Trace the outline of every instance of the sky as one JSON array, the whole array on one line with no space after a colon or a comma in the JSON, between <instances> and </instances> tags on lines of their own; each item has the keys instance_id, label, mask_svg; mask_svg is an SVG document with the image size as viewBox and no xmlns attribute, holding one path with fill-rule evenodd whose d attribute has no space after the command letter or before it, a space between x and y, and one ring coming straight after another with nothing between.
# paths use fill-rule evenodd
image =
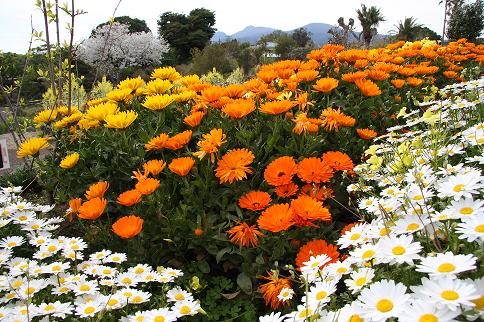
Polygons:
<instances>
[{"instance_id":1,"label":"sky","mask_svg":"<svg viewBox=\"0 0 484 322\"><path fill-rule=\"evenodd\" d=\"M216 23L215 28L230 35L250 25L280 29L285 31L294 29L310 23L326 23L335 25L339 17L343 16L347 20L352 17L357 21L355 11L363 3L369 6L373 5L379 7L386 20L377 30L381 33L387 33L395 28L395 24L407 17L413 16L420 23L441 34L443 19L443 5L439 5L439 0L298 0L245 0L241 1L219 0L122 0L114 16L121 16L126 15L146 21L150 29L156 34L157 26L156 22L161 14L168 11L187 14L193 9L203 7L215 12ZM40 10L35 8L35 0L0 0L0 51L22 53L27 52L31 31L31 16L34 28L39 31L44 31L43 19ZM94 27L112 17L119 0L75 0L75 5L87 13L77 17L74 40L78 42L88 37ZM64 26L61 31L61 38L67 40L67 31L64 27L68 20L67 16L62 14L60 23ZM67 0L59 0L61 4ZM52 23L51 30L55 29ZM41 44L37 42L33 46Z\"/></svg>"}]
</instances>

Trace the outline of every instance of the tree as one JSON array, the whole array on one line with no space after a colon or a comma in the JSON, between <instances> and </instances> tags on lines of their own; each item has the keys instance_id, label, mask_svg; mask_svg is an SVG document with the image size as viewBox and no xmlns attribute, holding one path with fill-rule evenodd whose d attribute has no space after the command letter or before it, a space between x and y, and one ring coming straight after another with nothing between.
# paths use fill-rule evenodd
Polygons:
<instances>
[{"instance_id":1,"label":"tree","mask_svg":"<svg viewBox=\"0 0 484 322\"><path fill-rule=\"evenodd\" d=\"M398 40L411 41L412 41L416 40L419 35L420 30L421 32L422 25L417 23L416 19L412 17L405 17L404 21L399 21L398 25L395 25L397 33L396 36Z\"/></svg>"},{"instance_id":2,"label":"tree","mask_svg":"<svg viewBox=\"0 0 484 322\"><path fill-rule=\"evenodd\" d=\"M419 35L417 39L420 39L427 38L431 40L440 40L441 38L441 36L440 36L434 31L425 26L421 26L423 27L419 28Z\"/></svg>"},{"instance_id":3,"label":"tree","mask_svg":"<svg viewBox=\"0 0 484 322\"><path fill-rule=\"evenodd\" d=\"M442 43L444 43L444 38L446 34L447 18L449 16L450 16L454 8L462 5L464 1L465 0L440 0L439 3L440 4L444 3L444 14L443 29L441 39Z\"/></svg>"},{"instance_id":4,"label":"tree","mask_svg":"<svg viewBox=\"0 0 484 322\"><path fill-rule=\"evenodd\" d=\"M194 48L192 64L190 72L196 74L201 75L213 70L215 68L219 72L223 74L227 74L231 72L237 68L237 62L226 47L222 44L208 44L203 50L195 49Z\"/></svg>"},{"instance_id":5,"label":"tree","mask_svg":"<svg viewBox=\"0 0 484 322\"><path fill-rule=\"evenodd\" d=\"M305 47L310 44L311 44L312 41L311 36L311 32L308 31L304 28L298 28L293 31L291 35L292 38L298 47Z\"/></svg>"},{"instance_id":6,"label":"tree","mask_svg":"<svg viewBox=\"0 0 484 322\"><path fill-rule=\"evenodd\" d=\"M338 27L334 27L328 30L328 32L331 36L327 43L344 45L346 48L349 44L349 39L350 35L354 37L354 39L359 41L361 37L361 34L356 34L354 30L354 18L349 18L348 24L345 23L345 19L341 16L338 20L338 24L339 28Z\"/></svg>"},{"instance_id":7,"label":"tree","mask_svg":"<svg viewBox=\"0 0 484 322\"><path fill-rule=\"evenodd\" d=\"M377 33L377 28L380 22L386 21L382 15L379 9L374 6L368 8L365 4L361 4L361 8L356 10L359 21L362 27L362 36L367 48L369 47L372 39Z\"/></svg>"},{"instance_id":8,"label":"tree","mask_svg":"<svg viewBox=\"0 0 484 322\"><path fill-rule=\"evenodd\" d=\"M484 11L484 3L482 0L478 0L468 4L462 4L454 7L449 18L447 34L449 40L456 40L462 38L466 38L471 41L474 41L479 38L484 27L484 20L482 19Z\"/></svg>"},{"instance_id":9,"label":"tree","mask_svg":"<svg viewBox=\"0 0 484 322\"><path fill-rule=\"evenodd\" d=\"M110 25L105 25L95 30L94 35L85 40L80 46L77 54L78 58L94 68L99 68L117 81L122 70L127 67L134 66L142 67L159 64L162 58L163 54L169 50L169 46L165 43L163 39L157 39L150 33L142 32L130 33L127 25L116 23Z\"/></svg>"},{"instance_id":10,"label":"tree","mask_svg":"<svg viewBox=\"0 0 484 322\"><path fill-rule=\"evenodd\" d=\"M171 54L174 58L175 63L186 63L190 58L191 53L194 48L201 50L209 43L211 38L215 32L215 14L211 11L203 8L199 8L191 11L188 16L178 13L166 12L161 15L157 23L159 37L165 38L171 48Z\"/></svg>"},{"instance_id":11,"label":"tree","mask_svg":"<svg viewBox=\"0 0 484 322\"><path fill-rule=\"evenodd\" d=\"M122 24L127 25L128 27L129 33L134 33L141 32L150 33L151 31L144 20L141 20L136 18L132 18L128 16L121 16L119 17L115 17L112 22L116 22ZM111 22L106 22L101 24L100 24L91 32L91 36L92 36L95 30L106 25L110 24Z\"/></svg>"}]
</instances>

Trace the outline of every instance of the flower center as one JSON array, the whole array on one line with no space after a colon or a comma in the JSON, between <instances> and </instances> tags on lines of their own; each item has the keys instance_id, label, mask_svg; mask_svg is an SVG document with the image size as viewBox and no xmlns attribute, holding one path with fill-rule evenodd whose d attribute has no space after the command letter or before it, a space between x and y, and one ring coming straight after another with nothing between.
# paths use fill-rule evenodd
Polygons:
<instances>
[{"instance_id":1,"label":"flower center","mask_svg":"<svg viewBox=\"0 0 484 322\"><path fill-rule=\"evenodd\" d=\"M96 310L92 307L87 307L84 311L84 313L89 314L91 314Z\"/></svg>"},{"instance_id":2,"label":"flower center","mask_svg":"<svg viewBox=\"0 0 484 322\"><path fill-rule=\"evenodd\" d=\"M397 246L392 249L392 253L395 255L401 255L405 253L406 251L407 250L403 247L401 246Z\"/></svg>"},{"instance_id":3,"label":"flower center","mask_svg":"<svg viewBox=\"0 0 484 322\"><path fill-rule=\"evenodd\" d=\"M363 259L367 259L373 257L375 255L375 251L371 250L368 250L364 252L362 256Z\"/></svg>"},{"instance_id":4,"label":"flower center","mask_svg":"<svg viewBox=\"0 0 484 322\"><path fill-rule=\"evenodd\" d=\"M476 306L475 308L478 310L483 310L484 308L484 295L482 296L480 296L480 298L473 300L470 301L473 302Z\"/></svg>"},{"instance_id":5,"label":"flower center","mask_svg":"<svg viewBox=\"0 0 484 322\"><path fill-rule=\"evenodd\" d=\"M186 315L190 313L191 312L191 308L188 306L186 305L181 307L179 312L184 315Z\"/></svg>"},{"instance_id":6,"label":"flower center","mask_svg":"<svg viewBox=\"0 0 484 322\"><path fill-rule=\"evenodd\" d=\"M469 215L473 213L473 208L469 207L464 207L460 209L460 213L464 215Z\"/></svg>"},{"instance_id":7,"label":"flower center","mask_svg":"<svg viewBox=\"0 0 484 322\"><path fill-rule=\"evenodd\" d=\"M346 272L348 270L344 267L339 267L341 268L338 268L336 272L342 274Z\"/></svg>"},{"instance_id":8,"label":"flower center","mask_svg":"<svg viewBox=\"0 0 484 322\"><path fill-rule=\"evenodd\" d=\"M81 285L80 288L81 291L86 292L84 291L88 291L90 290L90 286L88 285Z\"/></svg>"},{"instance_id":9,"label":"flower center","mask_svg":"<svg viewBox=\"0 0 484 322\"><path fill-rule=\"evenodd\" d=\"M362 277L358 279L357 279L355 283L357 286L361 286L365 284L367 279L365 278L367 277Z\"/></svg>"},{"instance_id":10,"label":"flower center","mask_svg":"<svg viewBox=\"0 0 484 322\"><path fill-rule=\"evenodd\" d=\"M456 300L459 298L459 294L456 292L452 290L446 290L441 293L441 296L443 299L451 301Z\"/></svg>"},{"instance_id":11,"label":"flower center","mask_svg":"<svg viewBox=\"0 0 484 322\"><path fill-rule=\"evenodd\" d=\"M382 299L377 302L376 307L377 310L384 313L392 310L394 305L392 301L388 299Z\"/></svg>"},{"instance_id":12,"label":"flower center","mask_svg":"<svg viewBox=\"0 0 484 322\"><path fill-rule=\"evenodd\" d=\"M321 291L317 293L316 298L319 301L324 299L325 297L326 299L327 293L326 291Z\"/></svg>"},{"instance_id":13,"label":"flower center","mask_svg":"<svg viewBox=\"0 0 484 322\"><path fill-rule=\"evenodd\" d=\"M351 240L354 241L360 238L361 235L356 233L354 234L350 237Z\"/></svg>"},{"instance_id":14,"label":"flower center","mask_svg":"<svg viewBox=\"0 0 484 322\"><path fill-rule=\"evenodd\" d=\"M412 223L407 226L407 231L415 230L419 228L420 227L419 224L415 223Z\"/></svg>"},{"instance_id":15,"label":"flower center","mask_svg":"<svg viewBox=\"0 0 484 322\"><path fill-rule=\"evenodd\" d=\"M474 230L476 231L474 232L483 233L484 233L484 224L483 224L476 226Z\"/></svg>"},{"instance_id":16,"label":"flower center","mask_svg":"<svg viewBox=\"0 0 484 322\"><path fill-rule=\"evenodd\" d=\"M433 314L424 314L419 318L418 322L437 322L440 320Z\"/></svg>"},{"instance_id":17,"label":"flower center","mask_svg":"<svg viewBox=\"0 0 484 322\"><path fill-rule=\"evenodd\" d=\"M174 300L181 301L185 299L185 296L182 294L178 293L179 294L176 294L174 298L176 299Z\"/></svg>"},{"instance_id":18,"label":"flower center","mask_svg":"<svg viewBox=\"0 0 484 322\"><path fill-rule=\"evenodd\" d=\"M143 301L143 298L140 296L134 296L136 297L132 298L132 302L135 303L139 303Z\"/></svg>"},{"instance_id":19,"label":"flower center","mask_svg":"<svg viewBox=\"0 0 484 322\"><path fill-rule=\"evenodd\" d=\"M55 310L55 307L51 304L47 305L44 309L46 311L51 311Z\"/></svg>"},{"instance_id":20,"label":"flower center","mask_svg":"<svg viewBox=\"0 0 484 322\"><path fill-rule=\"evenodd\" d=\"M114 299L110 299L107 303L109 306L113 306L119 303L118 300Z\"/></svg>"},{"instance_id":21,"label":"flower center","mask_svg":"<svg viewBox=\"0 0 484 322\"><path fill-rule=\"evenodd\" d=\"M362 322L364 321L363 318L362 318L358 315L352 315L349 320L349 322Z\"/></svg>"},{"instance_id":22,"label":"flower center","mask_svg":"<svg viewBox=\"0 0 484 322\"><path fill-rule=\"evenodd\" d=\"M455 186L454 185L453 190L455 192L461 192L462 190L465 186L464 184L459 184Z\"/></svg>"},{"instance_id":23,"label":"flower center","mask_svg":"<svg viewBox=\"0 0 484 322\"><path fill-rule=\"evenodd\" d=\"M456 269L455 265L454 265L450 263L444 263L440 265L439 265L437 269L440 273L446 273L454 271Z\"/></svg>"},{"instance_id":24,"label":"flower center","mask_svg":"<svg viewBox=\"0 0 484 322\"><path fill-rule=\"evenodd\" d=\"M165 322L165 317L161 316L157 316L154 318L154 322Z\"/></svg>"}]
</instances>

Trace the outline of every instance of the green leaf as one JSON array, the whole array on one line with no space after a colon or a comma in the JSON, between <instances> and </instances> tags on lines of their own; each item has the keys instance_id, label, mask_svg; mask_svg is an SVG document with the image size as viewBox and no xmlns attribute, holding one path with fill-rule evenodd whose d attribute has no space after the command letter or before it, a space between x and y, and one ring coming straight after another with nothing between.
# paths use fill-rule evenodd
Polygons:
<instances>
[{"instance_id":1,"label":"green leaf","mask_svg":"<svg viewBox=\"0 0 484 322\"><path fill-rule=\"evenodd\" d=\"M241 288L243 292L247 294L251 294L252 292L252 281L250 277L248 276L243 272L237 276L237 285Z\"/></svg>"},{"instance_id":2,"label":"green leaf","mask_svg":"<svg viewBox=\"0 0 484 322\"><path fill-rule=\"evenodd\" d=\"M197 264L198 267L202 273L207 274L210 272L210 267L206 260L202 260L204 261L199 261Z\"/></svg>"},{"instance_id":3,"label":"green leaf","mask_svg":"<svg viewBox=\"0 0 484 322\"><path fill-rule=\"evenodd\" d=\"M231 247L227 247L225 248L224 248L217 252L216 257L216 262L219 263L222 258L224 254L229 253L231 251Z\"/></svg>"}]
</instances>

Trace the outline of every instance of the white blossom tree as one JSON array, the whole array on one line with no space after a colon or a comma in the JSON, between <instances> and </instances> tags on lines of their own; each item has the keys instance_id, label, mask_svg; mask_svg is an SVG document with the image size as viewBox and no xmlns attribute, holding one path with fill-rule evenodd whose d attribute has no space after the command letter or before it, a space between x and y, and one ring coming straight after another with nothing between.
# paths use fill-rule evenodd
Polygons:
<instances>
[{"instance_id":1,"label":"white blossom tree","mask_svg":"<svg viewBox=\"0 0 484 322\"><path fill-rule=\"evenodd\" d=\"M78 58L94 68L98 68L103 72L117 79L120 71L127 67L142 67L160 63L163 56L169 50L169 46L163 38L159 39L153 36L152 32L140 32L130 33L127 25L116 22L112 24L107 24L97 28L91 37L82 42L79 47L77 53Z\"/></svg>"}]
</instances>

